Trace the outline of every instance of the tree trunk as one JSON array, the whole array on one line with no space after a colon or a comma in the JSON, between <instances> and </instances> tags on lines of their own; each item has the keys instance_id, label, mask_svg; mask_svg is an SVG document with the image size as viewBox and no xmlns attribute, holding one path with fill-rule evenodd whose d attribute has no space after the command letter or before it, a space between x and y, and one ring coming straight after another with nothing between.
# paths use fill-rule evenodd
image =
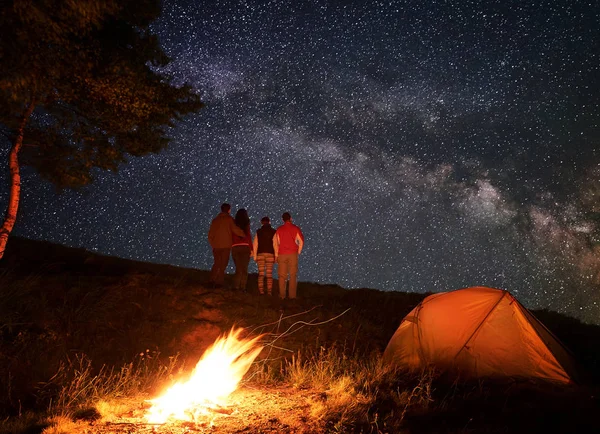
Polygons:
<instances>
[{"instance_id":1,"label":"tree trunk","mask_svg":"<svg viewBox=\"0 0 600 434\"><path fill-rule=\"evenodd\" d=\"M18 159L18 154L22 146L23 142L25 126L35 107L35 99L32 100L23 113L17 132L17 136L9 154L10 186L9 200L4 221L0 231L0 260L3 256L5 251L8 238L15 224L20 198L21 183L20 178L20 169Z\"/></svg>"}]
</instances>

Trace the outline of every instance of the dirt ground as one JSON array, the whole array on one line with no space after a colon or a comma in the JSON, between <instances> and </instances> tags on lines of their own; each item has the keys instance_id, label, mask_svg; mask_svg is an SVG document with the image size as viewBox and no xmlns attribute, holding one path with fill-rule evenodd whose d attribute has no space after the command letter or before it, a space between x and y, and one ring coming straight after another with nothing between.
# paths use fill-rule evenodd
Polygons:
<instances>
[{"instance_id":1,"label":"dirt ground","mask_svg":"<svg viewBox=\"0 0 600 434\"><path fill-rule=\"evenodd\" d=\"M265 389L241 388L229 397L228 406L214 411L208 409L206 414L198 414L194 422L185 422L171 421L164 424L148 424L144 417L148 404L142 399L110 403L111 413L93 422L81 421L77 423L77 428L69 431L90 434L111 434L146 433L167 434L198 433L316 433L325 431L325 423L317 420L310 414L311 402L326 399L323 395L314 392L281 387Z\"/></svg>"}]
</instances>

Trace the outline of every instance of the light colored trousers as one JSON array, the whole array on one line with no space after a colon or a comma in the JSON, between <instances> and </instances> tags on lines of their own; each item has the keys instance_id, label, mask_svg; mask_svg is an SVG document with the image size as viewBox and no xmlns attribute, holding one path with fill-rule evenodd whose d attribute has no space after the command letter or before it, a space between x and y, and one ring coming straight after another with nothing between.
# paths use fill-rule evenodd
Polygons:
<instances>
[{"instance_id":1,"label":"light colored trousers","mask_svg":"<svg viewBox=\"0 0 600 434\"><path fill-rule=\"evenodd\" d=\"M297 252L292 254L285 254L279 255L277 261L278 265L279 293L281 299L286 298L286 281L289 275L288 296L291 299L296 298L298 263L298 256Z\"/></svg>"}]
</instances>

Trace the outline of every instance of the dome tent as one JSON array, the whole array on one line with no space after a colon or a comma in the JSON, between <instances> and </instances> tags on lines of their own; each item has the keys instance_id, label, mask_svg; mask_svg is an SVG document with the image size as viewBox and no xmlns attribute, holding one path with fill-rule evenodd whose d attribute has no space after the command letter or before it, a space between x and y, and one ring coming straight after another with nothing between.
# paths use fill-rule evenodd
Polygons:
<instances>
[{"instance_id":1,"label":"dome tent","mask_svg":"<svg viewBox=\"0 0 600 434\"><path fill-rule=\"evenodd\" d=\"M385 362L408 369L418 369L428 366L433 366L444 371L453 370L465 377L505 376L542 378L567 383L574 382L576 374L575 362L570 353L557 338L507 291L484 287L474 287L429 295L405 317L389 342L383 356Z\"/></svg>"}]
</instances>

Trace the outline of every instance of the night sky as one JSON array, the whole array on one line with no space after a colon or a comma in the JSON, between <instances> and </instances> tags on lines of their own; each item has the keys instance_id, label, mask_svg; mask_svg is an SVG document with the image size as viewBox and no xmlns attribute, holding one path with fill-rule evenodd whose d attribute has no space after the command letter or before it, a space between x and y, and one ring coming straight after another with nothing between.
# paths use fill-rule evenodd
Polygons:
<instances>
[{"instance_id":1,"label":"night sky","mask_svg":"<svg viewBox=\"0 0 600 434\"><path fill-rule=\"evenodd\" d=\"M166 0L162 18L152 26L173 62L164 70L177 83L189 82L202 94L206 107L175 127L171 147L159 154L131 160L116 173L98 171L96 183L86 189L58 194L30 170L24 170L22 202L14 234L59 243L126 258L209 270L212 260L206 232L222 201L248 209L254 230L266 214L277 226L284 211L289 211L307 238L299 268L299 280L394 291L436 292L481 285L507 289L528 308L547 308L598 324L600 320L600 160L600 4L596 1L459 0L451 1L216 1ZM8 183L0 198L6 204ZM2 158L9 148L2 144Z\"/></svg>"}]
</instances>

